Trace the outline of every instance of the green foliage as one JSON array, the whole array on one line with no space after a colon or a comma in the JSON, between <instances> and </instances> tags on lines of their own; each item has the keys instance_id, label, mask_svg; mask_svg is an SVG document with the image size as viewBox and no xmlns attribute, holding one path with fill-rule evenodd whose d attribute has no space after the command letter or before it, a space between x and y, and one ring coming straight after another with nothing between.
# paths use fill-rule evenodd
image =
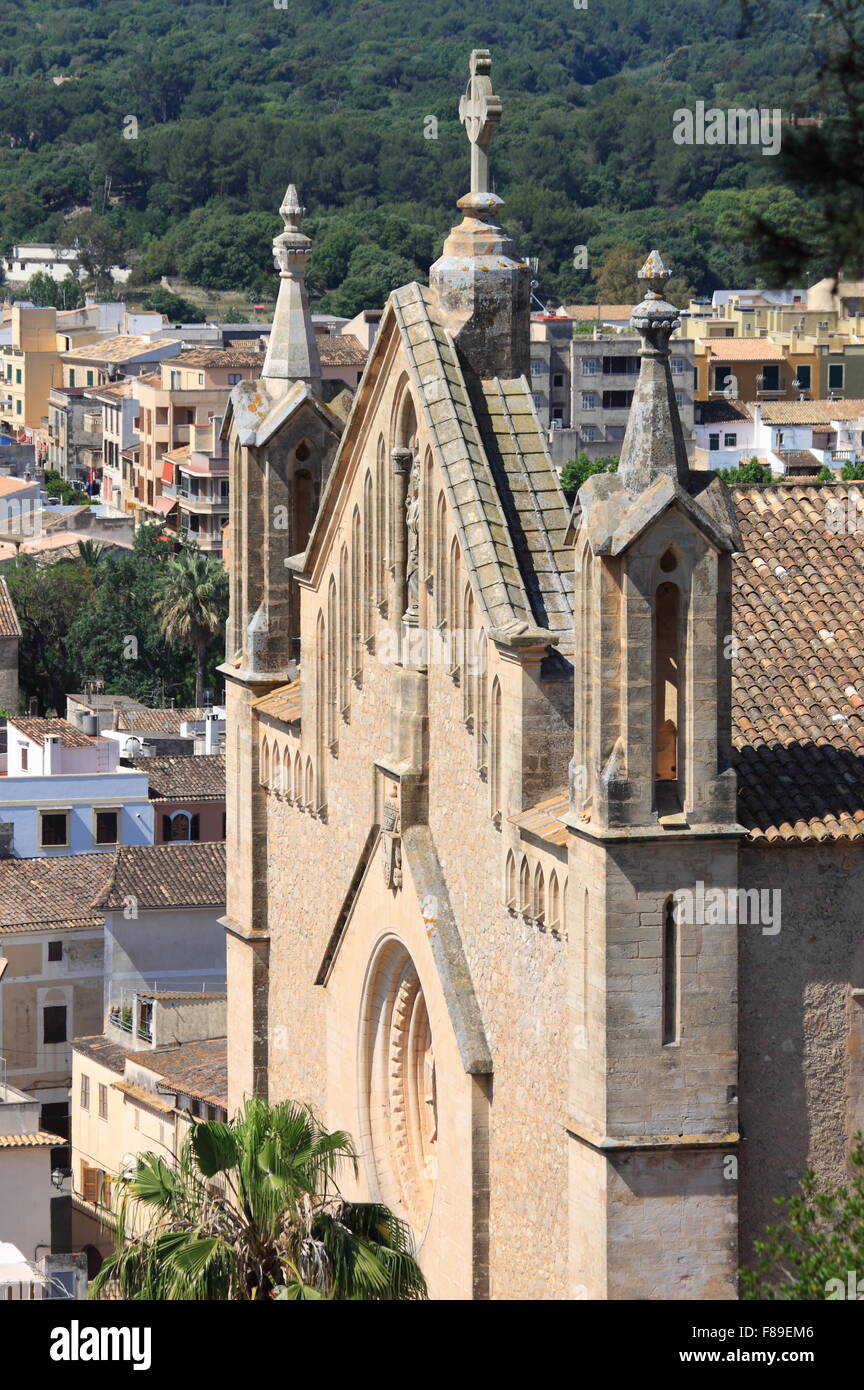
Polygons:
<instances>
[{"instance_id":1,"label":"green foliage","mask_svg":"<svg viewBox=\"0 0 864 1390\"><path fill-rule=\"evenodd\" d=\"M816 475L816 481L823 482L833 482L835 476L831 469L826 466L823 466Z\"/></svg>"},{"instance_id":2,"label":"green foliage","mask_svg":"<svg viewBox=\"0 0 864 1390\"><path fill-rule=\"evenodd\" d=\"M190 548L185 548L166 562L158 576L155 588L155 613L163 637L172 646L191 646L196 654L196 677L195 706L201 706L207 681L208 647L214 637L223 630L228 610L228 576L220 561Z\"/></svg>"},{"instance_id":3,"label":"green foliage","mask_svg":"<svg viewBox=\"0 0 864 1390\"><path fill-rule=\"evenodd\" d=\"M27 282L25 297L37 306L52 306L62 310L80 308L85 304L85 291L82 283L72 276L60 282L55 282L50 275L43 272L36 272Z\"/></svg>"},{"instance_id":4,"label":"green foliage","mask_svg":"<svg viewBox=\"0 0 864 1390\"><path fill-rule=\"evenodd\" d=\"M125 694L154 705L172 699L179 704L196 704L196 682L216 688L216 667L223 658L221 626L224 619L227 579L219 563L188 547L180 552L194 571L200 567L208 580L209 603L218 606L219 620L206 639L178 631L169 641L160 626L159 607L167 590L165 575L176 574L175 541L161 540L162 528L155 522L138 529L132 551L113 550L89 539L79 543L77 559L41 565L33 556L21 556L5 570L23 629L20 665L22 693L26 700L35 695L43 712L49 708L63 712L66 692L82 689L88 680L102 680L108 693Z\"/></svg>"},{"instance_id":5,"label":"green foliage","mask_svg":"<svg viewBox=\"0 0 864 1390\"><path fill-rule=\"evenodd\" d=\"M848 1297L848 1275L853 1272L857 1295L857 1282L864 1270L864 1136L857 1132L849 1161L853 1171L850 1184L820 1189L814 1173L809 1170L802 1176L799 1194L791 1199L775 1199L783 1214L783 1224L766 1228L766 1239L755 1242L756 1262L752 1269L740 1271L740 1287L742 1299L775 1301L830 1300Z\"/></svg>"},{"instance_id":6,"label":"green foliage","mask_svg":"<svg viewBox=\"0 0 864 1390\"><path fill-rule=\"evenodd\" d=\"M164 314L171 323L204 323L205 316L199 307L186 298L175 294L159 286L149 293L143 304L143 309Z\"/></svg>"},{"instance_id":7,"label":"green foliage","mask_svg":"<svg viewBox=\"0 0 864 1390\"><path fill-rule=\"evenodd\" d=\"M76 617L87 610L93 591L91 576L73 561L63 560L42 568L33 555L21 555L6 567L4 572L22 630L22 637L19 648L19 666L22 696L26 699L36 694L43 714L49 709L65 714L66 694L79 688L77 655L73 633Z\"/></svg>"},{"instance_id":8,"label":"green foliage","mask_svg":"<svg viewBox=\"0 0 864 1390\"><path fill-rule=\"evenodd\" d=\"M769 484L772 480L772 473L769 465L760 463L754 456L750 461L735 468L719 470L719 476L726 484Z\"/></svg>"},{"instance_id":9,"label":"green foliage","mask_svg":"<svg viewBox=\"0 0 864 1390\"><path fill-rule=\"evenodd\" d=\"M845 462L841 471L841 478L845 481L851 481L864 479L864 460L858 460Z\"/></svg>"},{"instance_id":10,"label":"green foliage","mask_svg":"<svg viewBox=\"0 0 864 1390\"><path fill-rule=\"evenodd\" d=\"M565 494L575 495L582 484L590 477L596 474L606 472L616 472L619 460L615 457L593 460L592 461L583 450L576 459L569 460L562 470L560 477L561 486Z\"/></svg>"},{"instance_id":11,"label":"green foliage","mask_svg":"<svg viewBox=\"0 0 864 1390\"><path fill-rule=\"evenodd\" d=\"M176 1169L151 1152L139 1155L133 1174L116 1180L121 1195L115 1249L91 1284L90 1297L115 1294L131 1300L313 1300L414 1301L426 1298L425 1282L417 1264L410 1230L382 1205L345 1202L336 1182L342 1167L357 1168L356 1149L347 1133L326 1131L310 1109L288 1101L272 1105L252 1097L231 1123L200 1122L186 1135ZM132 1216L140 1233L133 1235Z\"/></svg>"},{"instance_id":12,"label":"green foliage","mask_svg":"<svg viewBox=\"0 0 864 1390\"><path fill-rule=\"evenodd\" d=\"M89 505L93 501L87 493L81 491L63 478L61 474L53 470L46 470L45 477L45 490L49 497L56 498L64 505Z\"/></svg>"},{"instance_id":13,"label":"green foliage","mask_svg":"<svg viewBox=\"0 0 864 1390\"><path fill-rule=\"evenodd\" d=\"M273 290L270 240L280 226L275 214L289 176L296 182L315 224L330 215L316 226L316 292L342 293L346 310L385 290L407 262L425 275L431 251L413 240L411 228L434 223L434 255L454 216L453 202L467 187L468 154L456 109L470 48L488 42L506 115L492 149L495 186L507 202L506 220L523 254L540 257L540 295L585 303L598 299L597 271L618 247L660 248L683 284L707 293L722 284L752 283L760 270L750 239L736 231L758 214L782 236L805 234L823 193L806 185L797 196L781 188L779 161L736 146L676 147L671 138L674 110L702 100L708 105L827 110L816 84L805 0L766 4L748 16L738 4L608 0L592 9L590 25L567 3L530 11L481 0L445 0L435 8L298 0L284 11L246 1L140 0L133 8L75 0L46 14L38 0L15 0L5 16L0 75L0 241L79 237L90 275L134 251L141 285L174 273L213 290ZM801 274L823 274L824 239L812 243ZM860 185L861 157L846 157L847 181ZM361 241L381 249L348 270ZM588 268L574 268L573 248L588 246ZM137 113L136 139L123 138L128 111ZM395 238L373 224L378 216L394 219ZM848 240L864 247L860 224L851 221ZM427 139L429 114L438 118L437 138ZM92 210L63 221L75 206ZM853 0L826 0L825 10Z\"/></svg>"}]
</instances>

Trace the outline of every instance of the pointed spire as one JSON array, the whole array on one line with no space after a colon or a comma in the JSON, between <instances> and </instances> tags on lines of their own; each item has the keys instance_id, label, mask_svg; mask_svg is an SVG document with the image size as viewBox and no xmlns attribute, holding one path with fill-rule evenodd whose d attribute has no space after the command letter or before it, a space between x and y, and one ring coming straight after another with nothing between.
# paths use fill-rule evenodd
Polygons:
<instances>
[{"instance_id":1,"label":"pointed spire","mask_svg":"<svg viewBox=\"0 0 864 1390\"><path fill-rule=\"evenodd\" d=\"M279 210L284 226L284 231L273 240L274 260L280 274L279 292L262 374L272 394L284 394L294 382L304 381L315 391L321 393L321 369L315 334L309 310L305 281L306 264L311 253L312 241L302 231L302 223L305 212L294 184L289 184Z\"/></svg>"},{"instance_id":2,"label":"pointed spire","mask_svg":"<svg viewBox=\"0 0 864 1390\"><path fill-rule=\"evenodd\" d=\"M642 338L640 373L633 398L617 473L632 493L642 492L659 477L670 476L686 489L689 476L687 453L669 364L669 339L680 324L677 309L664 299L664 292L671 273L658 252L654 249L637 275L648 284L645 297L632 311L631 322Z\"/></svg>"}]
</instances>

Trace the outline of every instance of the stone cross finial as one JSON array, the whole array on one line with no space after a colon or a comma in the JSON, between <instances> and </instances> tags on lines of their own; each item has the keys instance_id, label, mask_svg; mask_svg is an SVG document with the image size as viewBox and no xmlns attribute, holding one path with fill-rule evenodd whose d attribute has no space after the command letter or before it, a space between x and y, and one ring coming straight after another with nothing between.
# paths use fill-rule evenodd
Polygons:
<instances>
[{"instance_id":1,"label":"stone cross finial","mask_svg":"<svg viewBox=\"0 0 864 1390\"><path fill-rule=\"evenodd\" d=\"M501 119L502 107L500 98L493 93L491 79L491 53L487 50L473 50L470 57L470 79L459 105L459 119L465 127L471 146L471 193L489 193L489 145Z\"/></svg>"},{"instance_id":2,"label":"stone cross finial","mask_svg":"<svg viewBox=\"0 0 864 1390\"><path fill-rule=\"evenodd\" d=\"M643 350L667 353L670 336L681 325L677 309L665 300L664 291L671 273L657 250L653 250L639 271L638 278L647 282L649 287L644 298L634 309L631 316L631 322L643 338Z\"/></svg>"}]
</instances>

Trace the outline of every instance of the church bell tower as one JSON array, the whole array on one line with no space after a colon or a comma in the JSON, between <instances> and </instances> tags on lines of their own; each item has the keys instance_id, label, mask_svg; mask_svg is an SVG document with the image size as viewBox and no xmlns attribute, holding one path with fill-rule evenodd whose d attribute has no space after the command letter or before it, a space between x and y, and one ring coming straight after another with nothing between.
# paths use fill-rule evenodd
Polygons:
<instances>
[{"instance_id":1,"label":"church bell tower","mask_svg":"<svg viewBox=\"0 0 864 1390\"><path fill-rule=\"evenodd\" d=\"M576 589L575 729L568 825L571 893L568 925L571 1280L589 1298L705 1299L735 1297L736 1241L737 925L684 921L678 904L701 883L735 891L737 880L736 784L731 754L730 707L731 556L737 539L721 482L690 472L670 371L669 339L680 321L663 294L669 272L654 251L639 274L648 289L631 320L642 339L640 369L617 473L596 474L581 487L574 516Z\"/></svg>"}]
</instances>

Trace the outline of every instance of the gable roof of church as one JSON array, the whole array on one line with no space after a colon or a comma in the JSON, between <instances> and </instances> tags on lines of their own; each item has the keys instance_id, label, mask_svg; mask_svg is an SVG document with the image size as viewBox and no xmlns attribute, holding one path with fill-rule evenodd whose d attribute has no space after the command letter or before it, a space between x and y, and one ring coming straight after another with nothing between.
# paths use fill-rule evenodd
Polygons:
<instances>
[{"instance_id":1,"label":"gable roof of church","mask_svg":"<svg viewBox=\"0 0 864 1390\"><path fill-rule=\"evenodd\" d=\"M331 515L344 495L344 480L365 415L375 367L389 353L394 333L399 335L407 360L417 415L425 421L459 535L464 563L472 578L474 593L493 638L516 646L569 639L572 629L572 558L566 549L567 507L524 379L483 381L470 388L453 341L430 288L412 283L392 292L329 479L303 561L304 571L311 572L326 546Z\"/></svg>"}]
</instances>

